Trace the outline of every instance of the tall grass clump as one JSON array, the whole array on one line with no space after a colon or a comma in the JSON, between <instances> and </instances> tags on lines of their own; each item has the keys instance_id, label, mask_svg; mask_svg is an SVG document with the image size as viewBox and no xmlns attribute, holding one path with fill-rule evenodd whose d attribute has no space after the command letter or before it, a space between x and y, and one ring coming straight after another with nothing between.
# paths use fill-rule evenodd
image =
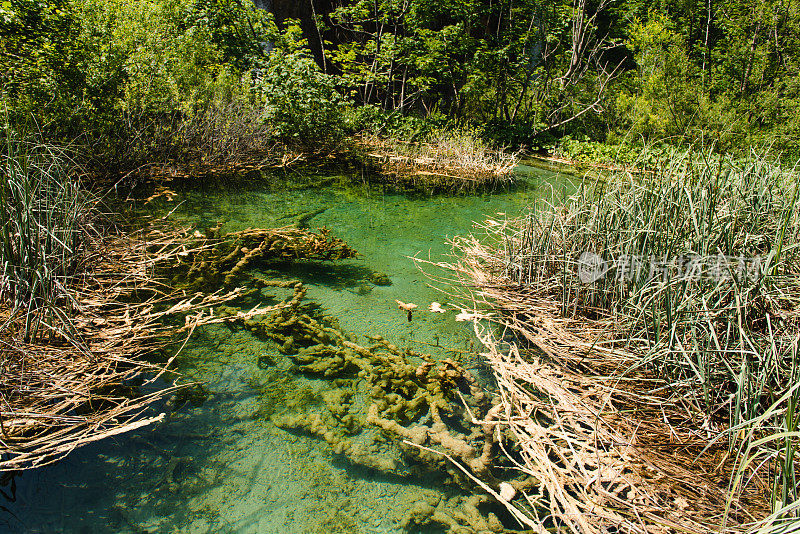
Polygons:
<instances>
[{"instance_id":1,"label":"tall grass clump","mask_svg":"<svg viewBox=\"0 0 800 534\"><path fill-rule=\"evenodd\" d=\"M20 325L23 338L30 340L42 332L43 325L52 334L69 330L68 313L74 302L67 287L79 268L86 238L90 231L90 215L93 205L91 198L77 184L76 165L64 150L35 139L21 137L8 130L0 136L2 147L0 170L0 303L7 307L9 314L5 319Z\"/></svg>"},{"instance_id":2,"label":"tall grass clump","mask_svg":"<svg viewBox=\"0 0 800 534\"><path fill-rule=\"evenodd\" d=\"M695 449L699 455L723 445L729 452L713 463L730 475L729 502L715 516L727 523L732 504L770 493L772 514L754 527L768 533L798 527L800 481L795 460L800 439L800 357L800 186L797 173L754 153L742 159L708 157L702 152L688 151L674 154L645 173L616 173L597 180L583 180L561 204L544 204L520 219L486 221L487 238L455 241L462 253L461 268L504 325L517 330L560 364L602 384L615 383L614 390L635 392L629 414L646 413L668 433L663 439ZM741 500L747 485L762 488ZM736 524L747 520L738 512ZM586 420L588 428L599 423Z\"/></svg>"},{"instance_id":3,"label":"tall grass clump","mask_svg":"<svg viewBox=\"0 0 800 534\"><path fill-rule=\"evenodd\" d=\"M684 152L650 174L619 174L597 182L583 182L563 206L526 218L515 237L505 241L506 272L516 284L550 289L564 315L613 319L614 328L627 339L626 343L642 356L633 365L648 368L670 379L670 388L715 421L726 420L733 426L757 416L781 396L795 373L793 353L800 300L800 224L797 175L780 169L762 158L710 162L697 155Z\"/></svg>"},{"instance_id":4,"label":"tall grass clump","mask_svg":"<svg viewBox=\"0 0 800 534\"><path fill-rule=\"evenodd\" d=\"M196 302L182 291L166 292L167 285L153 270L157 262L173 263L186 255L187 232L160 222L135 227L119 225L99 233L97 200L80 186L79 169L65 150L0 129L0 356L0 469L3 473L34 468L56 462L81 446L163 420L163 415L147 417L147 407L154 401L187 386L179 385L159 387L153 385L175 358L163 362L158 357L178 335L188 336L199 324L200 318L210 315L209 308L239 296L238 290ZM134 387L148 377L144 388ZM179 321L166 321L177 315Z\"/></svg>"}]
</instances>

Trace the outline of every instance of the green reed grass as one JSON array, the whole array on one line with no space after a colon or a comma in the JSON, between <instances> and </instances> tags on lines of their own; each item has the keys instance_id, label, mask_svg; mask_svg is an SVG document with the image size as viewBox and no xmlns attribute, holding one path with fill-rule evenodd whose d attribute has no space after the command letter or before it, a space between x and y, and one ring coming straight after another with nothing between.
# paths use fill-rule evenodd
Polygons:
<instances>
[{"instance_id":1,"label":"green reed grass","mask_svg":"<svg viewBox=\"0 0 800 534\"><path fill-rule=\"evenodd\" d=\"M638 360L631 368L645 368L668 380L663 391L706 416L710 428L726 428L730 446L742 458L732 494L747 477L744 473L757 466L770 469L774 476L775 526L798 516L798 482L795 458L798 441L798 405L800 306L800 208L798 174L755 154L743 159L711 158L699 151L675 153L659 167L640 174L619 173L600 180L584 181L563 205L534 212L504 244L508 275L519 284L548 289L564 315L612 319L615 329ZM603 276L589 284L577 275L581 253L592 252L605 259Z\"/></svg>"},{"instance_id":2,"label":"green reed grass","mask_svg":"<svg viewBox=\"0 0 800 534\"><path fill-rule=\"evenodd\" d=\"M51 333L69 330L69 311L73 304L68 288L82 261L83 245L90 229L88 218L94 203L80 188L75 177L76 165L64 150L36 140L23 138L8 130L0 133L2 148L0 155L0 302L8 305L11 311L10 317L22 317L22 331L25 339L31 339L43 332L42 327Z\"/></svg>"},{"instance_id":3,"label":"green reed grass","mask_svg":"<svg viewBox=\"0 0 800 534\"><path fill-rule=\"evenodd\" d=\"M773 470L771 494L772 513L753 524L750 531L760 534L774 534L800 531L800 487L795 459L800 438L800 415L797 410L800 397L800 380L795 375L792 380L793 385L787 389L779 399L760 415L731 429L732 432L747 432L741 439L742 444L730 488L729 497L723 522L727 521L727 517L732 499L736 496L746 482L746 478L761 466L767 466ZM795 346L795 361L797 361L797 347Z\"/></svg>"}]
</instances>

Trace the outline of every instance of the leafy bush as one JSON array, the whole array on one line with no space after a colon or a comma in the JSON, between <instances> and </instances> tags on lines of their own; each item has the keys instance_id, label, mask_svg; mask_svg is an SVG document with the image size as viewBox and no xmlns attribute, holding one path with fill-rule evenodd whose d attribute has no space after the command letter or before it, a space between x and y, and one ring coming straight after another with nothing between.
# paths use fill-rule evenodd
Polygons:
<instances>
[{"instance_id":1,"label":"leafy bush","mask_svg":"<svg viewBox=\"0 0 800 534\"><path fill-rule=\"evenodd\" d=\"M291 24L281 36L274 49L269 55L264 70L255 73L255 83L265 102L263 118L274 130L277 137L288 144L297 145L309 151L328 150L334 148L341 142L345 134L345 122L341 107L346 103L337 91L334 78L321 72L308 50L299 25Z\"/></svg>"},{"instance_id":2,"label":"leafy bush","mask_svg":"<svg viewBox=\"0 0 800 534\"><path fill-rule=\"evenodd\" d=\"M58 119L68 118L82 103L82 92L79 88L85 85L84 65L87 55L79 44L80 22L72 3L67 0L44 2L32 0L13 0L0 2L0 93L10 120L17 122L29 121L33 114L39 126L46 126Z\"/></svg>"},{"instance_id":3,"label":"leafy bush","mask_svg":"<svg viewBox=\"0 0 800 534\"><path fill-rule=\"evenodd\" d=\"M667 144L632 142L624 138L618 138L610 136L608 142L593 141L584 135L577 139L572 136L565 136L552 146L552 153L556 156L573 162L625 167L645 167L649 168L654 167L673 157L677 149Z\"/></svg>"},{"instance_id":4,"label":"leafy bush","mask_svg":"<svg viewBox=\"0 0 800 534\"><path fill-rule=\"evenodd\" d=\"M427 118L422 118L412 115L405 115L397 111L387 111L373 105L367 104L359 106L348 106L343 109L345 122L348 133L367 137L376 136L385 138L400 139L409 142L415 142L426 138L437 129L435 123Z\"/></svg>"},{"instance_id":5,"label":"leafy bush","mask_svg":"<svg viewBox=\"0 0 800 534\"><path fill-rule=\"evenodd\" d=\"M118 163L128 167L158 159L183 157L198 152L191 144L200 130L215 131L213 138L225 134L219 114L236 111L251 117L262 105L247 68L265 61L263 45L276 28L266 13L248 2L229 0L63 0L47 3L26 0L0 2L0 91L9 111L9 119L14 125L35 120L37 129L56 142L83 139L92 155L109 167ZM249 124L244 130L252 140L254 131L263 132L263 125ZM242 131L240 124L231 131ZM230 150L237 143L227 143Z\"/></svg>"}]
</instances>

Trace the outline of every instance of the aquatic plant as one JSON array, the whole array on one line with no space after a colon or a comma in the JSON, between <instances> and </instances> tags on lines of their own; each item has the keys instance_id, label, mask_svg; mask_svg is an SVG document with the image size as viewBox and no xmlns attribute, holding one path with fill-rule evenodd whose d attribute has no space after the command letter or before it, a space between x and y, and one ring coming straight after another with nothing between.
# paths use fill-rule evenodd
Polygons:
<instances>
[{"instance_id":1,"label":"aquatic plant","mask_svg":"<svg viewBox=\"0 0 800 534\"><path fill-rule=\"evenodd\" d=\"M156 400L180 391L183 385L138 387L144 382L163 376L175 355L166 361L161 351L167 347L173 335L186 335L208 319L207 308L241 296L238 290L198 298L162 291L165 287L152 271L152 264L183 254L186 236L180 232L156 227L126 236L107 235L87 249L92 258L82 266L81 276L70 277L67 284L58 287L73 304L61 320L69 323L69 330L50 327L56 333L45 339L41 337L27 341L21 336L24 318L7 316L8 307L2 306L5 324L0 333L0 400L3 406L0 422L0 470L28 469L53 463L81 446L161 421L165 415L147 416L145 409ZM194 401L189 391L176 396L176 402ZM165 318L179 318L169 326L164 323Z\"/></svg>"},{"instance_id":2,"label":"aquatic plant","mask_svg":"<svg viewBox=\"0 0 800 534\"><path fill-rule=\"evenodd\" d=\"M507 419L522 448L525 467L544 483L538 500L561 525L574 532L601 532L605 525L626 524L634 532L666 521L690 532L742 527L759 516L778 526L796 515L798 486L793 462L798 439L794 406L798 376L797 339L800 292L798 176L756 156L740 161L705 158L700 153L683 153L645 175L617 174L600 181L585 180L562 206L545 205L518 220L489 219L484 225L486 236L455 239L460 262L441 266L457 271L479 305L478 318L491 316L538 349L533 351L503 345L489 332L480 332L507 403ZM772 488L773 504L763 497Z\"/></svg>"},{"instance_id":3,"label":"aquatic plant","mask_svg":"<svg viewBox=\"0 0 800 534\"><path fill-rule=\"evenodd\" d=\"M77 180L77 166L65 150L31 138L20 137L12 129L5 129L0 135L2 146L0 171L0 300L10 306L9 315L22 314L22 334L25 339L35 338L42 327L50 334L72 330L67 315L75 303L68 290L73 276L78 274L88 242L96 235L91 225L91 218L96 201L80 189Z\"/></svg>"},{"instance_id":4,"label":"aquatic plant","mask_svg":"<svg viewBox=\"0 0 800 534\"><path fill-rule=\"evenodd\" d=\"M304 259L335 260L355 257L357 252L340 239L330 235L330 229L323 228L313 232L289 226L284 228L266 229L252 229L219 235L219 228L208 229L205 235L197 231L193 248L171 265L162 265L170 272L173 284L182 289L194 291L210 289L214 291L222 287L230 287L249 277L247 268L266 261L291 261Z\"/></svg>"}]
</instances>

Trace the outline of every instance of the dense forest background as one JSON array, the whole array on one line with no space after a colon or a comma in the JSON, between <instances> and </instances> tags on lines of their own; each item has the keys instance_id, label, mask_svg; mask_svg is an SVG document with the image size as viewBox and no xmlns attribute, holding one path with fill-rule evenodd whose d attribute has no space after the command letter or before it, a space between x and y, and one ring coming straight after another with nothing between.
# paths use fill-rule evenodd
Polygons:
<instances>
[{"instance_id":1,"label":"dense forest background","mask_svg":"<svg viewBox=\"0 0 800 534\"><path fill-rule=\"evenodd\" d=\"M74 145L110 170L124 170L153 160L192 158L210 162L249 157L279 145L317 152L334 150L361 133L410 138L438 128L465 129L500 146L546 149L568 142L599 142L609 145L648 143L694 143L728 152L768 147L796 158L800 123L800 4L797 0L310 0L300 2L231 0L1 0L0 5L0 84L6 128L37 132L50 140Z\"/></svg>"}]
</instances>

